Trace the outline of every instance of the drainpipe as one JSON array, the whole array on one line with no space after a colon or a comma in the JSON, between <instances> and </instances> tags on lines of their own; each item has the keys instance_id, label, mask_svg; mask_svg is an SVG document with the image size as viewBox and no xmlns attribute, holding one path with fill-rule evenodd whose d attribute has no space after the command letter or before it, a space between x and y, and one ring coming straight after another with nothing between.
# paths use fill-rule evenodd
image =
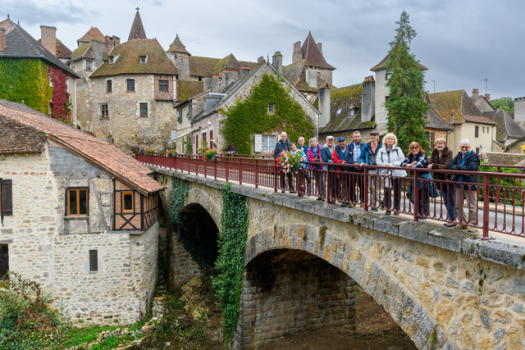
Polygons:
<instances>
[{"instance_id":1,"label":"drainpipe","mask_svg":"<svg viewBox=\"0 0 525 350\"><path fill-rule=\"evenodd\" d=\"M146 292L147 298L147 306L146 304L147 311L147 315L149 315L150 311L150 291L148 290L144 291Z\"/></svg>"}]
</instances>

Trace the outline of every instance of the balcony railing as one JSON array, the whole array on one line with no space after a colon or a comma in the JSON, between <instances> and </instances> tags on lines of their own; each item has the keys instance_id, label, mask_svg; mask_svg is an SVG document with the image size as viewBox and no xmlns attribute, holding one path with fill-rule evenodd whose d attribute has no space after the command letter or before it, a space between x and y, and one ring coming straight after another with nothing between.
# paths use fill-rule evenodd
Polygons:
<instances>
[{"instance_id":1,"label":"balcony railing","mask_svg":"<svg viewBox=\"0 0 525 350\"><path fill-rule=\"evenodd\" d=\"M155 100L164 101L169 101L173 100L173 93L169 91L156 91L155 90L154 95Z\"/></svg>"},{"instance_id":2,"label":"balcony railing","mask_svg":"<svg viewBox=\"0 0 525 350\"><path fill-rule=\"evenodd\" d=\"M525 189L523 167L512 167L521 171L517 173L505 173L501 171L504 166L495 166L499 172L483 172L483 166L476 172L370 166L364 166L359 170L354 166L329 163L316 163L304 162L305 168L292 175L284 174L273 159L241 157L217 156L215 160L204 161L201 156L185 155L170 158L150 155L137 155L136 159L147 165L190 173L201 176L252 185L256 188L261 187L273 188L275 192L282 190L291 191L299 196L312 196L320 198L329 203L342 202L360 206L367 212L381 210L394 215L401 213L411 215L414 222L430 219L458 225L465 225L482 230L484 239L489 239L489 230L516 236L525 237ZM455 206L453 219L449 217L444 193L447 198L452 198L452 204L459 203L459 198L465 198L458 206L464 214L459 216ZM478 183L451 181L453 175L466 175L478 175ZM423 173L444 174L445 180L433 179L422 177ZM409 170L409 175L402 177L392 176L392 170ZM413 184L418 184L416 191Z\"/></svg>"}]
</instances>

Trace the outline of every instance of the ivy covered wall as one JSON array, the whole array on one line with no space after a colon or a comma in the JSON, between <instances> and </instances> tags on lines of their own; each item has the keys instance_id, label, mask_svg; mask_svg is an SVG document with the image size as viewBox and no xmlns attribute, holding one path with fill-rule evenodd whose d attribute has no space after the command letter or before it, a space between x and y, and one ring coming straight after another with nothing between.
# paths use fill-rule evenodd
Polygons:
<instances>
[{"instance_id":1,"label":"ivy covered wall","mask_svg":"<svg viewBox=\"0 0 525 350\"><path fill-rule=\"evenodd\" d=\"M51 66L49 68L49 74L53 88L53 96L51 102L51 117L56 119L60 119L69 121L68 114L69 98L69 94L67 90L67 76L61 69Z\"/></svg>"},{"instance_id":2,"label":"ivy covered wall","mask_svg":"<svg viewBox=\"0 0 525 350\"><path fill-rule=\"evenodd\" d=\"M49 104L53 96L53 88L49 85L48 65L38 59L26 59L4 58L0 60L0 98L15 102L22 103L44 114L49 114Z\"/></svg>"},{"instance_id":3,"label":"ivy covered wall","mask_svg":"<svg viewBox=\"0 0 525 350\"><path fill-rule=\"evenodd\" d=\"M224 121L223 135L227 144L232 144L237 147L239 154L251 154L254 143L254 134L258 134L287 132L289 140L295 141L302 135L306 140L314 136L315 128L312 122L300 105L290 95L291 88L285 89L277 78L273 75L265 74L260 82L243 102L239 101L236 105L220 112L228 117ZM273 114L269 113L269 105L273 105Z\"/></svg>"}]
</instances>

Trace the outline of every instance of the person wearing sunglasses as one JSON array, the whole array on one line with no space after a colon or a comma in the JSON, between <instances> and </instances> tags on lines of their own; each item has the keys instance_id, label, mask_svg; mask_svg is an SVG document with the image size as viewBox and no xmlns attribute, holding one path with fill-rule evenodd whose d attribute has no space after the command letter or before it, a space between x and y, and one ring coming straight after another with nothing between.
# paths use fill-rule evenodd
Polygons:
<instances>
[{"instance_id":1,"label":"person wearing sunglasses","mask_svg":"<svg viewBox=\"0 0 525 350\"><path fill-rule=\"evenodd\" d=\"M422 180L425 179L431 179L429 170L424 172L418 172L418 177L423 179L418 181L418 212L420 220L425 220L429 213L429 195L430 197L429 188L429 180ZM412 142L409 147L409 152L408 157L401 163L401 167L427 169L428 167L428 160L424 150L418 142ZM410 201L416 205L414 202L414 185L412 180L410 187Z\"/></svg>"},{"instance_id":2,"label":"person wearing sunglasses","mask_svg":"<svg viewBox=\"0 0 525 350\"><path fill-rule=\"evenodd\" d=\"M475 173L479 170L480 162L478 156L471 149L471 144L469 139L463 139L460 143L460 151L453 160L449 164L448 169L455 170L473 172L472 174L455 174L452 180L455 181L455 211L459 224L455 227L458 229L468 229L469 232L474 233L478 231L474 228L467 225L470 217L470 225L474 227L477 223L478 204L477 200L478 198L477 187L478 177ZM470 212L469 219L462 207L466 198Z\"/></svg>"}]
</instances>

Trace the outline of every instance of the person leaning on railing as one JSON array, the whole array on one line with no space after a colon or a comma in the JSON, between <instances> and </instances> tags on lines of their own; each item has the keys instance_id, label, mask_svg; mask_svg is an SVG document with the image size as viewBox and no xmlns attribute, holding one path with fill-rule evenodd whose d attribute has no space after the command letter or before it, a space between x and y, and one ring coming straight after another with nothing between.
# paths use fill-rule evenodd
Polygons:
<instances>
[{"instance_id":1,"label":"person leaning on railing","mask_svg":"<svg viewBox=\"0 0 525 350\"><path fill-rule=\"evenodd\" d=\"M418 215L421 220L425 220L428 215L429 201L429 181L422 180L418 180L417 188L418 194L418 204L414 203L415 195L415 185L412 180L409 191L410 193L410 201L418 206ZM418 142L412 142L409 146L409 156L401 163L401 167L428 169L428 161L424 150ZM421 178L428 179L432 179L430 172L426 171L427 172L420 172L416 175Z\"/></svg>"},{"instance_id":2,"label":"person leaning on railing","mask_svg":"<svg viewBox=\"0 0 525 350\"><path fill-rule=\"evenodd\" d=\"M352 204L346 201L350 198L349 190L350 182L351 181L347 174L343 174L350 170L346 167L336 167L336 170L338 173L334 179L334 181L337 181L337 189L339 197L342 201L342 207L352 207ZM348 149L345 138L341 136L338 139L338 145L336 145L334 150L332 156L333 163L340 164L347 164L346 158Z\"/></svg>"},{"instance_id":3,"label":"person leaning on railing","mask_svg":"<svg viewBox=\"0 0 525 350\"><path fill-rule=\"evenodd\" d=\"M306 161L306 157L302 152L297 146L296 142L292 142L291 145L291 154L295 156L295 155L299 155L300 158L301 156L301 161ZM299 191L299 187L301 187L301 191L300 192L304 192L304 189L301 184L298 177L296 178L296 182L297 190ZM303 171L307 164L301 163L299 166L298 172L303 172ZM294 191L290 191L290 193L297 193Z\"/></svg>"},{"instance_id":4,"label":"person leaning on railing","mask_svg":"<svg viewBox=\"0 0 525 350\"><path fill-rule=\"evenodd\" d=\"M460 174L455 174L452 181L460 182L456 184L455 197L455 210L459 223L456 228L459 229L468 229L469 232L474 233L478 231L472 227L469 228L466 224L468 220L467 215L463 209L464 199L466 199L468 203L470 214L470 224L474 226L477 224L477 214L478 210L477 205L477 185L471 185L468 183L477 184L478 182L478 176L475 174L466 175ZM454 170L474 172L478 171L480 164L479 158L475 152L471 151L471 144L469 139L465 139L460 142L460 151L448 166L449 169Z\"/></svg>"},{"instance_id":5,"label":"person leaning on railing","mask_svg":"<svg viewBox=\"0 0 525 350\"><path fill-rule=\"evenodd\" d=\"M314 170L314 174L317 190L318 196L317 200L323 200L324 192L324 179L321 165L310 164L310 169ZM321 162L322 157L321 156L321 147L318 143L318 139L314 137L309 140L310 146L307 151L307 158L309 162Z\"/></svg>"},{"instance_id":6,"label":"person leaning on railing","mask_svg":"<svg viewBox=\"0 0 525 350\"><path fill-rule=\"evenodd\" d=\"M305 161L309 161L306 159L307 157L309 147L305 145L305 140L302 136L298 138L298 144L297 148L302 151L302 152L305 157ZM309 175L309 172L303 170L304 179L306 180L307 186L307 193L310 193L311 189L311 179ZM305 165L302 169L303 169L307 168L306 167Z\"/></svg>"},{"instance_id":7,"label":"person leaning on railing","mask_svg":"<svg viewBox=\"0 0 525 350\"><path fill-rule=\"evenodd\" d=\"M274 157L278 163L280 156L281 152L286 151L291 151L291 142L287 138L287 133L282 131L281 135L281 139L277 143L274 150ZM293 183L292 176L291 172L284 173L284 171L280 171L280 181L282 193L285 193L285 177L287 177L289 186L288 190L292 192L293 190Z\"/></svg>"},{"instance_id":8,"label":"person leaning on railing","mask_svg":"<svg viewBox=\"0 0 525 350\"><path fill-rule=\"evenodd\" d=\"M438 188L441 191L447 212L449 222L444 223L444 226L448 227L452 227L456 226L455 220L454 203L454 196L455 190L453 184L445 181L449 179L449 175L444 173L434 172L432 177L436 180L442 180L436 184ZM448 166L453 159L453 152L449 150L446 144L446 140L443 138L439 138L435 140L435 148L431 155L428 168L435 170L448 169Z\"/></svg>"},{"instance_id":9,"label":"person leaning on railing","mask_svg":"<svg viewBox=\"0 0 525 350\"><path fill-rule=\"evenodd\" d=\"M400 170L396 169L392 170L383 167L380 171L380 175L384 176L384 205L386 209L386 215L390 215L391 206L391 189L393 186L394 206L393 204L394 211L394 215L399 215L401 194L401 186L403 178L407 174L405 170ZM379 166L388 167L400 167L401 163L405 158L405 157L402 151L397 145L397 138L393 133L389 133L384 136L383 141L384 142L382 147L379 151L376 161Z\"/></svg>"},{"instance_id":10,"label":"person leaning on railing","mask_svg":"<svg viewBox=\"0 0 525 350\"><path fill-rule=\"evenodd\" d=\"M370 133L371 141L365 145L363 149L359 158L359 162L361 166L368 165L377 165L376 159L379 151L383 144L379 142L379 132L375 130ZM368 171L368 187L370 195L371 211L377 211L378 190L380 191L379 181L377 168L369 168Z\"/></svg>"},{"instance_id":11,"label":"person leaning on railing","mask_svg":"<svg viewBox=\"0 0 525 350\"><path fill-rule=\"evenodd\" d=\"M334 136L327 136L325 145L321 149L321 155L323 163L333 163L332 156L333 152L335 148L334 141ZM329 191L331 192L326 195L331 196L330 204L336 203L334 199L337 192L337 181L332 181L334 176L335 175L330 176L329 170L334 170L332 166L328 167L327 165L323 165L323 170L326 170L329 177L328 178L331 184Z\"/></svg>"}]
</instances>

